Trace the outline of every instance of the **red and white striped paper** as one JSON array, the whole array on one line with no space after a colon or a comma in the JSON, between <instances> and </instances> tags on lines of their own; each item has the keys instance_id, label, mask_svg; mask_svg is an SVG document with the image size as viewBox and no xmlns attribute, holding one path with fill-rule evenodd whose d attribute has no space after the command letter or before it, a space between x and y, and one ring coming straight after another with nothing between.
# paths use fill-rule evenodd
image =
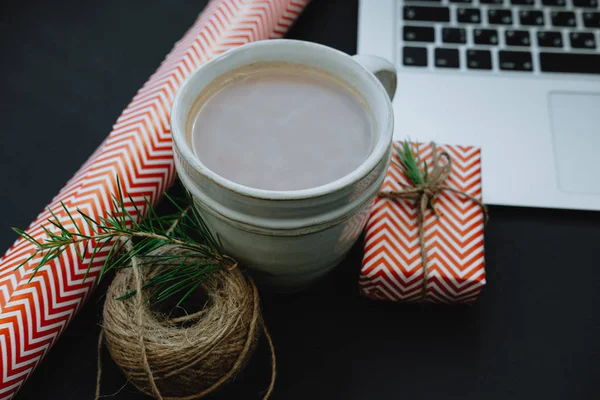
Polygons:
<instances>
[{"instance_id":1,"label":"red and white striped paper","mask_svg":"<svg viewBox=\"0 0 600 400\"><path fill-rule=\"evenodd\" d=\"M417 206L413 200L394 200L377 198L367 225L364 259L359 280L360 291L363 295L377 300L438 302L445 303L464 303L474 301L485 284L483 229L484 225L483 211L475 202L458 194L442 190L436 195L435 206L440 216L428 211L424 219L425 244L428 256L428 271L427 288L424 299L422 298L423 270L416 214ZM452 171L445 184L480 200L482 192L481 177L481 154L479 148L458 146L438 146L438 151L446 150L452 159ZM384 182L382 191L400 191L411 184L396 164L391 163ZM432 150L430 145L420 145L418 152L421 159L432 165ZM402 144L395 143L396 148Z\"/></svg>"},{"instance_id":2,"label":"red and white striped paper","mask_svg":"<svg viewBox=\"0 0 600 400\"><path fill-rule=\"evenodd\" d=\"M195 23L173 49L159 68L139 91L117 121L112 132L48 206L68 229L75 228L60 205L62 201L70 211L79 208L94 219L107 215L112 208L111 195L116 193L116 177L118 175L126 198L129 194L142 211L145 207L144 197L156 204L162 192L173 182L175 172L169 122L170 109L177 89L188 75L209 59L229 49L252 41L281 37L297 17L309 0L213 0L207 6ZM74 249L67 249L61 257L50 262L38 272L30 282L32 268L39 259L17 270L16 266L26 259L34 250L29 242L18 240L0 260L0 400L11 399L68 324L91 293L110 246L106 247L94 260L87 280L82 280L90 262L80 262ZM35 238L44 238L41 226L51 214L45 209L26 231ZM80 229L89 229L76 213L72 213ZM136 212L132 204L128 204L131 213Z\"/></svg>"}]
</instances>

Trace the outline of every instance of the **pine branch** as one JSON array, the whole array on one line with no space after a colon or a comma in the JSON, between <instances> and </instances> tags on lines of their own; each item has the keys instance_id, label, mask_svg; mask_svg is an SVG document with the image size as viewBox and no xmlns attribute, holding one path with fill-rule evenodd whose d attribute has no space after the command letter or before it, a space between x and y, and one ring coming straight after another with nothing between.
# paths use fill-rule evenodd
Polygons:
<instances>
[{"instance_id":1,"label":"pine branch","mask_svg":"<svg viewBox=\"0 0 600 400\"><path fill-rule=\"evenodd\" d=\"M429 175L427 163L424 160L422 163L418 154L418 147L416 153L413 151L409 140L403 141L401 147L397 149L397 156L399 163L394 160L394 161L414 187L419 187L429 182ZM421 169L420 165L424 166Z\"/></svg>"},{"instance_id":2,"label":"pine branch","mask_svg":"<svg viewBox=\"0 0 600 400\"><path fill-rule=\"evenodd\" d=\"M189 195L182 205L165 193L165 197L178 212L160 217L149 201L145 199L146 217L138 221L143 213L130 195L125 202L119 181L117 177L117 193L112 197L113 208L107 216L94 219L79 209L70 211L65 204L61 202L61 210L74 227L68 230L56 213L50 211L51 216L42 227L47 236L43 239L36 239L21 229L13 228L16 233L34 246L35 251L16 268L36 260L31 280L40 268L52 260L58 258L69 248L73 248L81 262L89 265L83 280L85 280L96 259L108 251L99 275L99 280L111 270L131 267L131 261L135 256L144 261L140 265L169 266L148 280L143 287L149 291L148 300L161 301L177 294L183 294L179 301L183 301L196 288L214 272L235 265L235 261L223 253L220 240L212 235L197 210L193 207ZM152 253L166 245L176 245L184 250L183 254L161 253L158 257ZM87 229L80 227L76 221L76 216L80 216ZM135 290L126 294L123 299L133 295ZM131 245L123 246L128 241Z\"/></svg>"}]
</instances>

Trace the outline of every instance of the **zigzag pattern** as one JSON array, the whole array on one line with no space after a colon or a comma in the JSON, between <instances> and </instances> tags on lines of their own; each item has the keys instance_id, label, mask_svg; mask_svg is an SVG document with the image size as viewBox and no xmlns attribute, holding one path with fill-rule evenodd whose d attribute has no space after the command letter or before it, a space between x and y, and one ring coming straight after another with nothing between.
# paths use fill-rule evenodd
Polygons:
<instances>
[{"instance_id":1,"label":"zigzag pattern","mask_svg":"<svg viewBox=\"0 0 600 400\"><path fill-rule=\"evenodd\" d=\"M143 214L145 209L145 198L156 204L160 195L172 183L175 173L169 122L169 112L177 89L189 74L209 59L231 48L256 40L281 37L287 30L309 0L216 0L210 2L195 23L175 46L158 69L138 92L119 118L108 137L48 206L68 229L74 229L73 224L61 207L61 200L71 210L79 208L93 218L107 215L112 208L111 195L116 193L116 175L119 177L126 199L129 194ZM32 268L39 260L33 260L21 269L14 268L33 252L32 246L24 240L18 240L6 253L0 261L0 400L10 399L32 372L91 293L99 272L110 247L110 243L93 244L102 248L92 265L88 277L83 280L90 261L79 262L74 248L66 250L61 257L48 263L31 280ZM41 227L51 214L45 209L29 227L28 234L43 239L44 233ZM74 212L75 222L81 229L89 232L87 224ZM128 210L135 216L135 206L126 200Z\"/></svg>"},{"instance_id":2,"label":"zigzag pattern","mask_svg":"<svg viewBox=\"0 0 600 400\"><path fill-rule=\"evenodd\" d=\"M484 214L477 204L455 193L442 191L437 196L435 205L441 216L437 218L433 212L427 213L424 224L425 244L427 249L429 271L425 301L445 303L470 302L475 300L485 282L483 238ZM416 207L412 201L396 201L378 198L367 224L365 251L359 282L360 291L364 295L373 299L399 301L421 301L423 273L416 219ZM480 149L471 147L441 146L439 151L446 150L452 158L452 172L445 184L481 200ZM396 164L391 163L382 190L397 191L411 184ZM432 150L430 145L419 145L418 149L419 157L431 166Z\"/></svg>"}]
</instances>

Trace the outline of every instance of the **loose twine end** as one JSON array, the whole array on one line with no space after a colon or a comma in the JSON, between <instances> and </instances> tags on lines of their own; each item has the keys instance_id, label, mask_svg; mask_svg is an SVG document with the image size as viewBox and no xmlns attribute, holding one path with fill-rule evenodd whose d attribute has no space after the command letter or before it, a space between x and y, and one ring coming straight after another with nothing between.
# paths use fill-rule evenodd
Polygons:
<instances>
[{"instance_id":1,"label":"loose twine end","mask_svg":"<svg viewBox=\"0 0 600 400\"><path fill-rule=\"evenodd\" d=\"M233 258L227 255L223 255L223 258L225 262L224 264L224 268L228 271L231 271L237 268L238 268L238 261Z\"/></svg>"}]
</instances>

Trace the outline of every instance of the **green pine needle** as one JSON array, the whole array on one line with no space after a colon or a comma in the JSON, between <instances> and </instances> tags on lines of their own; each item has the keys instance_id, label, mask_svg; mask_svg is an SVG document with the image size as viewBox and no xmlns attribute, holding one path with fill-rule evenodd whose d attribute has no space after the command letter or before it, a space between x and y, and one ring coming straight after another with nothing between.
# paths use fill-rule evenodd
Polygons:
<instances>
[{"instance_id":1,"label":"green pine needle","mask_svg":"<svg viewBox=\"0 0 600 400\"><path fill-rule=\"evenodd\" d=\"M40 268L52 260L60 257L66 249L74 246L79 260L89 265L83 278L86 279L95 260L101 255L106 257L99 274L99 280L113 269L131 268L133 257L137 257L140 265L165 266L161 272L153 276L144 285L148 301L162 301L176 295L180 296L178 304L185 300L197 287L215 272L231 264L232 260L223 253L220 239L212 234L189 198L177 200L165 193L165 197L177 212L160 217L149 200L144 198L146 217L138 221L141 211L130 196L125 200L119 179L117 177L117 193L112 197L113 209L106 217L100 217L95 220L78 208L72 213L62 201L60 213L50 211L51 217L42 228L47 236L44 240L37 240L21 229L13 228L16 233L35 246L35 251L24 261L17 268L29 263L33 260L40 259L33 268L32 279ZM167 254L155 255L150 253L166 245L177 245L185 250L184 254ZM64 212L75 228L69 230L62 224L58 215ZM77 216L81 217L91 232L87 235L75 221ZM121 299L133 296L136 290L124 294ZM130 244L126 250L125 242ZM83 245L83 252L78 248Z\"/></svg>"},{"instance_id":2,"label":"green pine needle","mask_svg":"<svg viewBox=\"0 0 600 400\"><path fill-rule=\"evenodd\" d=\"M421 161L418 155L418 148L416 153L413 151L409 140L402 142L401 147L397 149L397 156L399 164L394 161L414 187L419 187L429 182L429 175L427 163L425 161L421 163ZM422 165L422 168L419 166Z\"/></svg>"}]
</instances>

